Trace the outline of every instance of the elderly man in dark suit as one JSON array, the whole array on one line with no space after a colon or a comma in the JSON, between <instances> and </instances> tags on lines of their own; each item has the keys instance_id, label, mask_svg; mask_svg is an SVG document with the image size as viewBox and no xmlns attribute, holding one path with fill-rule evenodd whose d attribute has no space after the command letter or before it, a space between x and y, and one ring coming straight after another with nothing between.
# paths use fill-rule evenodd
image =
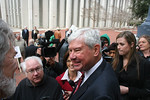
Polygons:
<instances>
[{"instance_id":1,"label":"elderly man in dark suit","mask_svg":"<svg viewBox=\"0 0 150 100\"><path fill-rule=\"evenodd\" d=\"M85 28L84 29L80 29L78 30L74 33L72 33L68 39L69 45L69 50L70 58L73 64L74 68L74 69L82 71L84 74L84 78L82 82L80 81L78 81L82 83L81 84L80 86L79 82L72 94L70 98L70 100L120 100L120 91L118 82L115 74L112 68L112 66L103 59L100 52L100 40L99 31L93 29ZM77 87L79 87L78 89L77 91Z\"/></svg>"},{"instance_id":2,"label":"elderly man in dark suit","mask_svg":"<svg viewBox=\"0 0 150 100\"><path fill-rule=\"evenodd\" d=\"M22 31L22 37L26 42L28 46L29 33L28 29L27 28L26 26Z\"/></svg>"}]
</instances>

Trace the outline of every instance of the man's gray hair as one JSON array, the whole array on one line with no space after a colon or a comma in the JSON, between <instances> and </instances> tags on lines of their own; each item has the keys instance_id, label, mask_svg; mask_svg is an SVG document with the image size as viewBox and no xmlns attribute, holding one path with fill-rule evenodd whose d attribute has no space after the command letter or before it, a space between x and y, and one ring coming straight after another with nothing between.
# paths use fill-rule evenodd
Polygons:
<instances>
[{"instance_id":1,"label":"man's gray hair","mask_svg":"<svg viewBox=\"0 0 150 100\"><path fill-rule=\"evenodd\" d=\"M79 29L71 34L68 39L68 41L69 43L74 40L76 39L80 39L85 41L84 42L88 47L93 48L95 44L100 44L98 45L102 44L100 42L100 33L97 29L85 28L81 28L83 29Z\"/></svg>"},{"instance_id":2,"label":"man's gray hair","mask_svg":"<svg viewBox=\"0 0 150 100\"><path fill-rule=\"evenodd\" d=\"M34 45L34 39L30 39L29 41L29 45Z\"/></svg>"},{"instance_id":3,"label":"man's gray hair","mask_svg":"<svg viewBox=\"0 0 150 100\"><path fill-rule=\"evenodd\" d=\"M43 68L43 64L42 61L39 57L35 56L29 56L31 57L27 57L24 61L24 62L21 63L21 65L23 72L27 73L26 72L26 62L29 60L33 59L37 61L38 61L38 62Z\"/></svg>"},{"instance_id":4,"label":"man's gray hair","mask_svg":"<svg viewBox=\"0 0 150 100\"><path fill-rule=\"evenodd\" d=\"M1 19L0 20L0 72L2 68L1 68L3 65L3 61L7 52L9 51L10 47L10 42L12 46L13 44L14 46L14 42L15 38L14 35L12 31L6 23Z\"/></svg>"}]
</instances>

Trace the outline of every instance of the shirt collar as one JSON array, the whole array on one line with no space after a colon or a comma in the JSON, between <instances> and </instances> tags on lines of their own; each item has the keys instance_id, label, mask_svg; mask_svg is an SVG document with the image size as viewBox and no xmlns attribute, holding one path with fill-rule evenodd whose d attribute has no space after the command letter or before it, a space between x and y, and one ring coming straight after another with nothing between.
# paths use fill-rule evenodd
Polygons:
<instances>
[{"instance_id":1,"label":"shirt collar","mask_svg":"<svg viewBox=\"0 0 150 100\"><path fill-rule=\"evenodd\" d=\"M68 70L69 69L67 69L64 74L62 78L61 79L61 80L65 80L70 81L68 74L69 73ZM73 81L76 82L77 82L82 75L83 74L79 71L77 71L77 76L75 80Z\"/></svg>"},{"instance_id":2,"label":"shirt collar","mask_svg":"<svg viewBox=\"0 0 150 100\"><path fill-rule=\"evenodd\" d=\"M89 77L99 66L102 62L103 60L102 56L101 59L89 70L84 73L84 78L81 85L86 81Z\"/></svg>"}]
</instances>

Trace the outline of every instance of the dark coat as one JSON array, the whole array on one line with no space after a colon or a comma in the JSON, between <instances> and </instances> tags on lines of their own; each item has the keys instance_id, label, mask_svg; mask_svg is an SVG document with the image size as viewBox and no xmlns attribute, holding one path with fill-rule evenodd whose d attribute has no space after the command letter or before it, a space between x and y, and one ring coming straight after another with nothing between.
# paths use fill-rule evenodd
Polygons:
<instances>
[{"instance_id":1,"label":"dark coat","mask_svg":"<svg viewBox=\"0 0 150 100\"><path fill-rule=\"evenodd\" d=\"M59 75L63 73L63 65L60 63L55 61L55 62L54 66L53 66L46 64L44 68L44 72L47 76L51 76L51 77L55 78Z\"/></svg>"},{"instance_id":2,"label":"dark coat","mask_svg":"<svg viewBox=\"0 0 150 100\"><path fill-rule=\"evenodd\" d=\"M149 61L150 61L150 56L146 57L144 57L144 53L143 55L142 51L138 51L138 54L144 58L145 59Z\"/></svg>"},{"instance_id":3,"label":"dark coat","mask_svg":"<svg viewBox=\"0 0 150 100\"><path fill-rule=\"evenodd\" d=\"M31 45L25 48L25 58L31 56L35 56L36 55L36 51L38 47L34 46L35 45Z\"/></svg>"},{"instance_id":4,"label":"dark coat","mask_svg":"<svg viewBox=\"0 0 150 100\"><path fill-rule=\"evenodd\" d=\"M32 30L32 39L36 40L37 38L37 34L39 33L34 33L34 30ZM38 31L37 29L36 31Z\"/></svg>"},{"instance_id":5,"label":"dark coat","mask_svg":"<svg viewBox=\"0 0 150 100\"><path fill-rule=\"evenodd\" d=\"M62 63L63 63L63 59L66 52L67 52L68 48L69 45L67 41L65 39L65 41L61 47L59 51L59 62Z\"/></svg>"},{"instance_id":6,"label":"dark coat","mask_svg":"<svg viewBox=\"0 0 150 100\"><path fill-rule=\"evenodd\" d=\"M139 67L139 76L138 73L137 68L137 64L135 60L136 59L131 60L131 63L128 65L127 70L128 71L122 70L123 62L122 58L120 58L120 62L115 72L116 72L119 82L119 84L125 86L129 88L129 93L124 95L121 95L121 100L150 100L150 99L147 99L148 96L150 96L150 62L146 60L139 56L139 62L140 60Z\"/></svg>"},{"instance_id":7,"label":"dark coat","mask_svg":"<svg viewBox=\"0 0 150 100\"><path fill-rule=\"evenodd\" d=\"M23 39L27 40L26 39L28 40L29 36L29 31L27 30L26 34L24 28L22 31L22 35Z\"/></svg>"},{"instance_id":8,"label":"dark coat","mask_svg":"<svg viewBox=\"0 0 150 100\"><path fill-rule=\"evenodd\" d=\"M83 84L77 91L76 93L75 91L75 94L71 96L70 100L120 100L120 93L119 84L116 77L111 65L107 63L106 62L104 59L102 63Z\"/></svg>"}]
</instances>

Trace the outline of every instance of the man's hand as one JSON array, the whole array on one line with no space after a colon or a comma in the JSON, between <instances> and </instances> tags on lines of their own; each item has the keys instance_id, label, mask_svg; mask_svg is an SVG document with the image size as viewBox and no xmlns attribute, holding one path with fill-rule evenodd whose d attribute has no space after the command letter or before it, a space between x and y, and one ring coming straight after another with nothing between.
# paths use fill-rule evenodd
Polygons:
<instances>
[{"instance_id":1,"label":"man's hand","mask_svg":"<svg viewBox=\"0 0 150 100\"><path fill-rule=\"evenodd\" d=\"M121 94L127 94L129 92L129 88L124 86L120 85L120 90Z\"/></svg>"},{"instance_id":2,"label":"man's hand","mask_svg":"<svg viewBox=\"0 0 150 100\"><path fill-rule=\"evenodd\" d=\"M63 98L64 100L68 100L72 92L73 91L64 91Z\"/></svg>"}]
</instances>

